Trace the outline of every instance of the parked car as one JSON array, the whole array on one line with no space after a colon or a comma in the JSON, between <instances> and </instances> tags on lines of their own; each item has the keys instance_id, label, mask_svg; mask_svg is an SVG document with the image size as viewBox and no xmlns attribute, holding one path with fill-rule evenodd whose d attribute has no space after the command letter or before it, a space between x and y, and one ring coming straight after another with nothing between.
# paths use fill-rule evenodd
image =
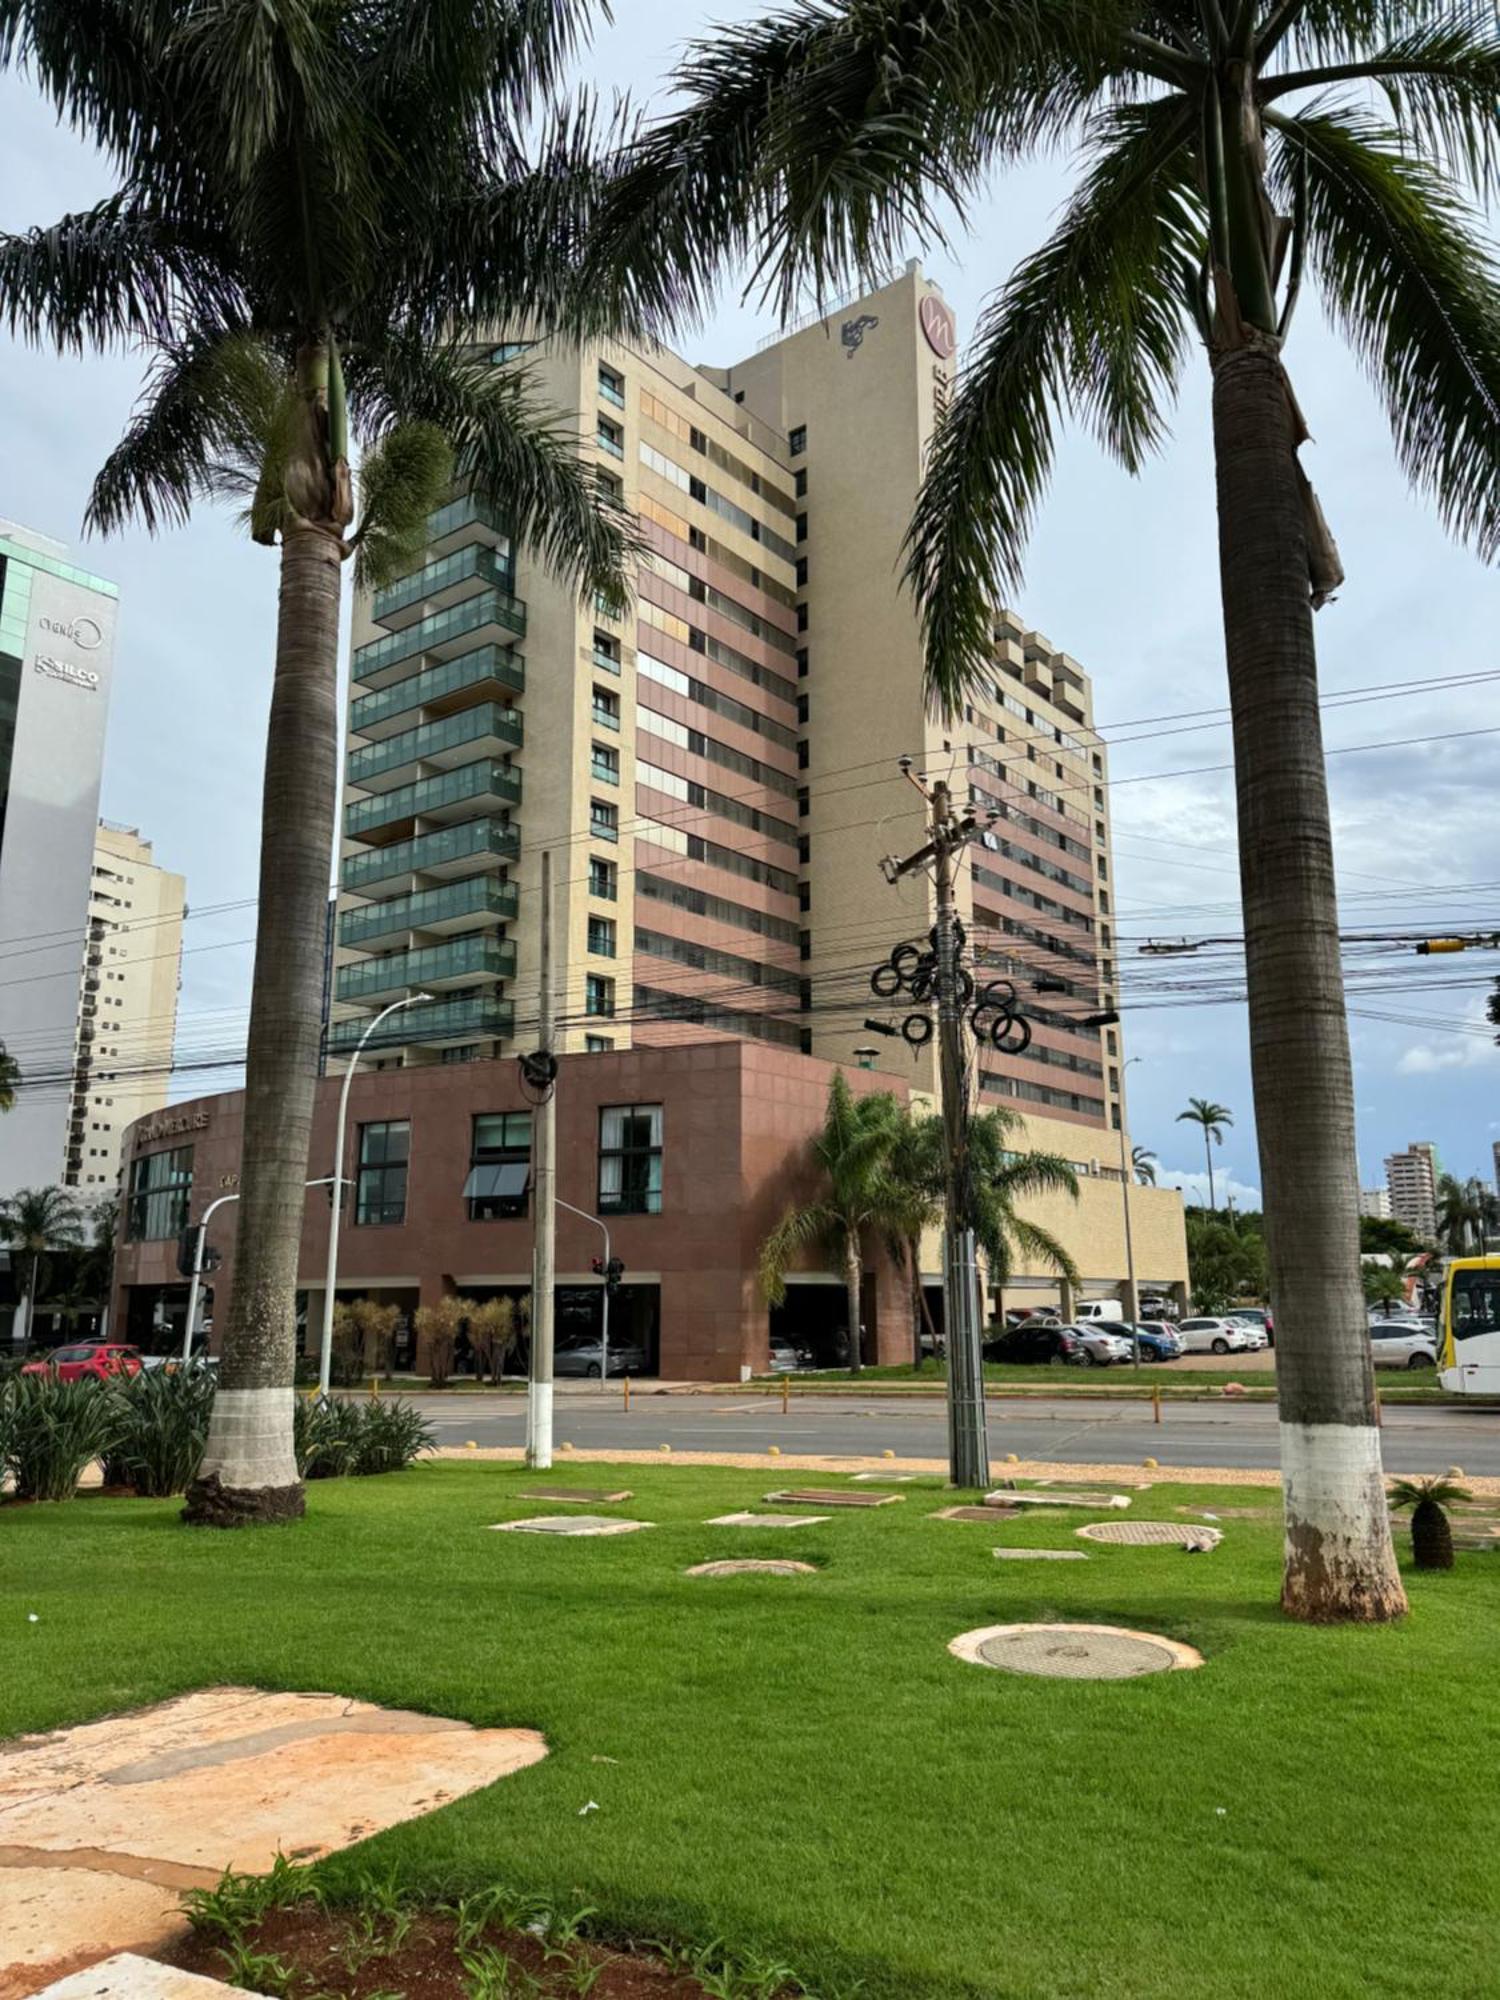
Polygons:
<instances>
[{"instance_id":1,"label":"parked car","mask_svg":"<svg viewBox=\"0 0 1500 2000\"><path fill-rule=\"evenodd\" d=\"M1084 1365L1084 1350L1076 1329L1045 1325L1033 1318L987 1338L983 1347L984 1361L1031 1365L1070 1366Z\"/></svg>"},{"instance_id":2,"label":"parked car","mask_svg":"<svg viewBox=\"0 0 1500 2000\"><path fill-rule=\"evenodd\" d=\"M142 1357L136 1347L115 1343L89 1342L54 1350L50 1355L26 1363L20 1372L30 1376L52 1376L61 1381L106 1380L122 1376L133 1377L141 1371Z\"/></svg>"},{"instance_id":3,"label":"parked car","mask_svg":"<svg viewBox=\"0 0 1500 2000\"><path fill-rule=\"evenodd\" d=\"M770 1373L794 1373L805 1364L801 1350L785 1335L772 1335L770 1339Z\"/></svg>"},{"instance_id":4,"label":"parked car","mask_svg":"<svg viewBox=\"0 0 1500 2000\"><path fill-rule=\"evenodd\" d=\"M1270 1308L1233 1308L1225 1316L1234 1323L1257 1326L1264 1332L1267 1344L1274 1346L1274 1318Z\"/></svg>"},{"instance_id":5,"label":"parked car","mask_svg":"<svg viewBox=\"0 0 1500 2000\"><path fill-rule=\"evenodd\" d=\"M1392 1319L1387 1321L1370 1321L1371 1356L1377 1366L1418 1370L1435 1367L1437 1362L1436 1338L1433 1330L1413 1320Z\"/></svg>"},{"instance_id":6,"label":"parked car","mask_svg":"<svg viewBox=\"0 0 1500 2000\"><path fill-rule=\"evenodd\" d=\"M149 1353L141 1355L141 1367L147 1372L158 1372L174 1373L184 1366L179 1349L166 1353ZM203 1347L198 1347L185 1365L191 1369L205 1369L217 1373L220 1357L207 1354Z\"/></svg>"},{"instance_id":7,"label":"parked car","mask_svg":"<svg viewBox=\"0 0 1500 2000\"><path fill-rule=\"evenodd\" d=\"M1133 1351L1129 1341L1121 1336L1114 1325L1087 1324L1075 1322L1062 1329L1076 1339L1082 1349L1082 1366L1108 1366L1133 1361Z\"/></svg>"},{"instance_id":8,"label":"parked car","mask_svg":"<svg viewBox=\"0 0 1500 2000\"><path fill-rule=\"evenodd\" d=\"M1095 1299L1078 1302L1075 1313L1075 1323L1104 1322L1120 1322L1123 1317L1123 1309L1119 1299Z\"/></svg>"},{"instance_id":9,"label":"parked car","mask_svg":"<svg viewBox=\"0 0 1500 2000\"><path fill-rule=\"evenodd\" d=\"M1141 1362L1164 1362L1178 1359L1184 1351L1182 1343L1175 1330L1160 1322L1123 1322L1109 1330L1119 1333L1132 1348L1132 1355L1138 1345Z\"/></svg>"},{"instance_id":10,"label":"parked car","mask_svg":"<svg viewBox=\"0 0 1500 2000\"><path fill-rule=\"evenodd\" d=\"M558 1345L554 1354L554 1376L559 1377L580 1377L597 1379L601 1377L602 1343L598 1336L583 1336ZM611 1376L638 1375L646 1371L647 1359L644 1349L628 1339L610 1338L608 1356L608 1371Z\"/></svg>"},{"instance_id":11,"label":"parked car","mask_svg":"<svg viewBox=\"0 0 1500 2000\"><path fill-rule=\"evenodd\" d=\"M1197 1317L1182 1320L1177 1327L1185 1352L1222 1354L1250 1351L1249 1329L1224 1317Z\"/></svg>"}]
</instances>

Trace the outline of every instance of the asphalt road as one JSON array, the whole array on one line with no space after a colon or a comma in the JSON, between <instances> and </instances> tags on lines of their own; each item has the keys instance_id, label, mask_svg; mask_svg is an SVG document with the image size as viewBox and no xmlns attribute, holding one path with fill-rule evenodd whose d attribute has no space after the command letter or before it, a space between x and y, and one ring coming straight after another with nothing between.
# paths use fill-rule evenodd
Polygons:
<instances>
[{"instance_id":1,"label":"asphalt road","mask_svg":"<svg viewBox=\"0 0 1500 2000\"><path fill-rule=\"evenodd\" d=\"M946 1416L942 1401L846 1396L795 1399L785 1416L776 1397L653 1393L634 1386L628 1415L618 1389L558 1387L555 1436L581 1450L653 1449L664 1443L684 1452L758 1453L775 1443L784 1455L881 1455L946 1460ZM1272 1469L1278 1464L1277 1417L1273 1404L1163 1403L1161 1425L1154 1424L1149 1403L1088 1403L1049 1398L988 1403L990 1455L1063 1462L1133 1463L1152 1455L1163 1464ZM1409 1405L1384 1410L1384 1463L1391 1472L1441 1471L1454 1464L1475 1475L1500 1474L1500 1411ZM524 1443L524 1397L467 1393L416 1396L444 1445L519 1446Z\"/></svg>"}]
</instances>

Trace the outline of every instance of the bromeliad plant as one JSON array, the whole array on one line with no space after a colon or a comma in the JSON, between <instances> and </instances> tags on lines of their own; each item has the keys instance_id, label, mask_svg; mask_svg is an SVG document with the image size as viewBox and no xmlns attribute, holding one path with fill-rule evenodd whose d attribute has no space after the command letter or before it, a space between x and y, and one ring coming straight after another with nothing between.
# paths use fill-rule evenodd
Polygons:
<instances>
[{"instance_id":1,"label":"bromeliad plant","mask_svg":"<svg viewBox=\"0 0 1500 2000\"><path fill-rule=\"evenodd\" d=\"M1448 1570L1454 1567L1454 1551L1451 1528L1446 1509L1450 1504L1472 1498L1468 1491L1445 1474L1423 1478L1400 1479L1392 1483L1388 1498L1392 1510L1412 1508L1411 1535L1414 1566L1420 1570Z\"/></svg>"},{"instance_id":2,"label":"bromeliad plant","mask_svg":"<svg viewBox=\"0 0 1500 2000\"><path fill-rule=\"evenodd\" d=\"M280 606L267 755L235 1276L212 1433L185 1517L217 1526L287 1519L304 1506L292 1445L295 1283L318 1056L325 911L337 792L337 658L343 570L377 585L417 559L425 519L454 471L497 497L511 540L580 591L623 606L635 534L578 455L578 427L545 408L525 363L493 344L502 325L531 335L623 330L634 321L628 285L576 277L576 245L604 178L591 111L548 112L593 11L585 0L0 0L0 69L18 64L115 165L119 191L89 211L0 242L0 318L22 336L68 349L138 344L155 357L141 406L95 482L87 520L107 532L139 520L151 531L182 522L205 497L235 499L256 542L279 548Z\"/></svg>"},{"instance_id":3,"label":"bromeliad plant","mask_svg":"<svg viewBox=\"0 0 1500 2000\"><path fill-rule=\"evenodd\" d=\"M1183 367L1196 350L1212 371L1219 566L1234 739L1252 1063L1277 1331L1287 1522L1284 1609L1306 1619L1389 1619L1405 1609L1384 1500L1357 1248L1358 1167L1312 617L1341 581L1337 552L1297 456L1307 431L1283 361L1301 293L1313 286L1385 401L1402 466L1486 560L1500 551L1500 280L1479 208L1500 186L1500 25L1464 0L975 0L804 0L691 49L677 72L675 107L643 141L608 213L599 264L648 259L699 302L724 264L749 260L785 307L872 276L967 203L997 167L1069 143L1080 151L1076 184L1053 234L993 293L936 439L907 549L907 575L923 610L928 688L945 714L993 675L994 608L1014 593L1063 422L1080 417L1131 471L1162 445Z\"/></svg>"},{"instance_id":4,"label":"bromeliad plant","mask_svg":"<svg viewBox=\"0 0 1500 2000\"><path fill-rule=\"evenodd\" d=\"M62 1501L73 1498L84 1470L113 1449L123 1427L121 1404L106 1386L91 1380L64 1382L52 1377L18 1375L0 1387L0 1451L19 1500Z\"/></svg>"}]
</instances>

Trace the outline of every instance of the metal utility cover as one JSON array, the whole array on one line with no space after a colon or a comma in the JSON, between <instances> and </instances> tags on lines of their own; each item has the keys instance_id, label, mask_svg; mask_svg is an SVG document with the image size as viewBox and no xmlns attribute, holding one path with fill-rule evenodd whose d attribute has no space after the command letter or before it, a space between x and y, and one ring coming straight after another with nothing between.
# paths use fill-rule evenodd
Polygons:
<instances>
[{"instance_id":1,"label":"metal utility cover","mask_svg":"<svg viewBox=\"0 0 1500 2000\"><path fill-rule=\"evenodd\" d=\"M1214 1527L1151 1521L1092 1523L1073 1532L1080 1537L1098 1543L1135 1546L1171 1546L1205 1552L1217 1546L1222 1539L1222 1532Z\"/></svg>"},{"instance_id":2,"label":"metal utility cover","mask_svg":"<svg viewBox=\"0 0 1500 2000\"><path fill-rule=\"evenodd\" d=\"M1162 1636L1109 1626L1065 1623L1025 1623L985 1627L963 1634L949 1643L949 1652L970 1663L1027 1676L1083 1680L1121 1680L1202 1666L1202 1656L1193 1648Z\"/></svg>"}]
</instances>

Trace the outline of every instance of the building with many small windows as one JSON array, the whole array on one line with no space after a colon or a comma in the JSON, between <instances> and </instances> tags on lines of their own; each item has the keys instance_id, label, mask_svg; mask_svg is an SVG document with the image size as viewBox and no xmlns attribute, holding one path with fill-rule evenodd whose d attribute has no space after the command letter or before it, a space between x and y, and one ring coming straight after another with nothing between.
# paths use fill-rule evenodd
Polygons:
<instances>
[{"instance_id":1,"label":"building with many small windows","mask_svg":"<svg viewBox=\"0 0 1500 2000\"><path fill-rule=\"evenodd\" d=\"M1390 1201L1390 1213L1428 1242L1436 1239L1436 1206L1437 1184L1440 1171L1435 1145L1430 1142L1414 1142L1405 1149L1388 1156L1384 1162Z\"/></svg>"}]
</instances>

